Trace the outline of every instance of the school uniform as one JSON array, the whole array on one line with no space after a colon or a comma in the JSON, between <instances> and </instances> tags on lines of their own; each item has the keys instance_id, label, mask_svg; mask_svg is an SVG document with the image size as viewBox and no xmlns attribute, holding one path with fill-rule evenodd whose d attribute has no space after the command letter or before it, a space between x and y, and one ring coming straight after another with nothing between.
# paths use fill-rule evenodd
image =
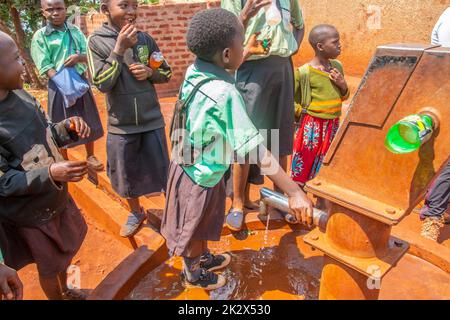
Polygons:
<instances>
[{"instance_id":1,"label":"school uniform","mask_svg":"<svg viewBox=\"0 0 450 320\"><path fill-rule=\"evenodd\" d=\"M123 57L113 53L119 32L105 22L101 27L92 34L88 41L88 59L94 85L102 92L107 94L108 123L107 152L107 171L113 188L122 198L136 198L143 195L164 191L167 184L167 175L169 160L164 128L165 125L154 84L168 82L171 77L171 69L165 61L160 68L154 71L149 79L142 81L136 80L128 67L134 63L142 63L148 65L150 55L159 49L153 38L146 33L138 32L138 42L133 48L127 49Z\"/></svg>"},{"instance_id":2,"label":"school uniform","mask_svg":"<svg viewBox=\"0 0 450 320\"><path fill-rule=\"evenodd\" d=\"M49 24L45 27L40 29L34 34L31 45L31 55L40 75L44 75L48 70L53 69L57 71L64 66L64 62L70 55L77 54L81 54L86 55L86 39L82 32L74 25L66 23L63 30L58 29ZM89 137L77 141L64 147L69 148L95 141L102 137L104 133L96 104L91 90L78 99L74 105L68 108L64 106L63 96L51 79L48 80L48 111L51 121L58 122L74 116L79 116L86 122L91 129L91 133ZM76 64L73 68L87 81L84 75L88 67L83 64Z\"/></svg>"},{"instance_id":3,"label":"school uniform","mask_svg":"<svg viewBox=\"0 0 450 320\"><path fill-rule=\"evenodd\" d=\"M161 232L165 239L170 254L184 256L192 240L205 240L219 241L225 215L225 202L226 198L224 176L233 160L234 152L239 157L243 157L256 148L264 140L247 115L243 98L236 88L234 78L223 69L211 63L198 59L188 68L181 91L181 99L186 99L198 82L209 77L218 79L202 85L189 105L188 109L186 127L188 138L193 147L202 149L203 153L196 159L192 165L181 165L174 161L170 163L165 212L162 219Z\"/></svg>"},{"instance_id":4,"label":"school uniform","mask_svg":"<svg viewBox=\"0 0 450 320\"><path fill-rule=\"evenodd\" d=\"M282 16L282 21L276 26L268 25L265 18L265 10L261 10L248 22L245 32L245 43L247 44L252 35L259 32L258 40L271 39L271 46L268 55L253 55L239 67L236 73L236 85L244 99L249 117L259 130L267 130L267 136L265 136L265 145L275 155L286 156L291 154L294 140L294 112L292 107L294 103L294 76L293 65L291 56L297 51L298 45L294 35L293 28L300 30L304 26L301 9L298 1L284 0L277 0L276 4ZM221 7L233 13L238 16L245 4L246 0L236 0L226 1L222 0ZM251 165L249 173L249 182L256 184L264 184L259 168L255 165ZM279 149L271 145L272 139L277 139ZM279 130L273 138L270 130Z\"/></svg>"},{"instance_id":5,"label":"school uniform","mask_svg":"<svg viewBox=\"0 0 450 320\"><path fill-rule=\"evenodd\" d=\"M9 93L6 99L0 102L0 220L4 236L0 237L0 245L6 264L15 269L19 269L30 263L36 262L40 276L51 277L65 270L80 247L87 232L87 225L69 195L66 183L57 182L52 179L49 168L51 164L64 160L58 149L72 142L76 142L77 136L67 131L63 122L55 124L47 121L44 111L36 100L23 90L16 90Z\"/></svg>"}]
</instances>

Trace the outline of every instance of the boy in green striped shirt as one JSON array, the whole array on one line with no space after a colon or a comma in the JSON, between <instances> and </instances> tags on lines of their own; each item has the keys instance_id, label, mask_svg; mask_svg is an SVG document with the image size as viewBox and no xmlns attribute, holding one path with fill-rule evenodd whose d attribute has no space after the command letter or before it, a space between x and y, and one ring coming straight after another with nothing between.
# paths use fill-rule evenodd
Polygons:
<instances>
[{"instance_id":1,"label":"boy in green striped shirt","mask_svg":"<svg viewBox=\"0 0 450 320\"><path fill-rule=\"evenodd\" d=\"M294 94L296 117L300 119L299 129L296 135L292 160L292 169L291 173L292 179L301 185L314 178L318 172L324 158L339 127L339 118L341 114L342 104L349 96L349 91L344 76L342 64L336 58L341 54L340 36L335 27L330 25L319 25L313 28L309 36L309 41L315 52L315 57L308 63L296 70L295 75L295 94Z\"/></svg>"},{"instance_id":2,"label":"boy in green striped shirt","mask_svg":"<svg viewBox=\"0 0 450 320\"><path fill-rule=\"evenodd\" d=\"M95 171L102 171L104 166L95 155L94 148L94 142L102 137L104 133L94 96L90 89L70 107L64 105L64 92L60 91L53 80L55 75L63 68L74 68L77 73L87 81L84 74L87 70L86 38L79 28L67 22L67 10L63 0L41 0L41 11L47 22L46 26L38 30L33 36L31 47L31 55L40 75L45 75L49 78L48 85L48 113L52 122L59 122L74 116L79 116L85 121L91 129L91 135L87 138L81 139L68 145L61 149L63 156L67 159L67 148L72 148L79 145L84 145L86 150L86 158L89 168Z\"/></svg>"}]
</instances>

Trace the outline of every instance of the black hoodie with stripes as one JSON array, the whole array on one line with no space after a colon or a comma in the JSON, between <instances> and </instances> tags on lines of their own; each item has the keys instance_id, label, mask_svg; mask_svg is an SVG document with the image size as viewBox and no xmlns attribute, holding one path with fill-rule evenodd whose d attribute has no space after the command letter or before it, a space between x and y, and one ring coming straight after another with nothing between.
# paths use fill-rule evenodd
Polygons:
<instances>
[{"instance_id":1,"label":"black hoodie with stripes","mask_svg":"<svg viewBox=\"0 0 450 320\"><path fill-rule=\"evenodd\" d=\"M105 22L101 27L88 38L88 60L93 83L100 91L107 94L108 124L108 132L116 134L132 134L159 129L165 126L154 84L168 82L171 77L171 70L166 61L158 68L148 80L138 81L129 70L129 66L134 63L140 63L147 64L151 54L159 49L154 39L146 33L138 31L138 42L134 47L127 50L122 57L113 52L119 32Z\"/></svg>"}]
</instances>

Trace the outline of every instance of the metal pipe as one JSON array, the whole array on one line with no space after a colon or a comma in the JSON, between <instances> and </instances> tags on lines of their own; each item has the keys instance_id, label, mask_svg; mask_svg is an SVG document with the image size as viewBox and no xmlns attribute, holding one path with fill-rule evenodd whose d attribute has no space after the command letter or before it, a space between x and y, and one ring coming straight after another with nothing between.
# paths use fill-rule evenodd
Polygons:
<instances>
[{"instance_id":1,"label":"metal pipe","mask_svg":"<svg viewBox=\"0 0 450 320\"><path fill-rule=\"evenodd\" d=\"M287 212L286 220L290 219L290 222L295 223L296 221L295 217L290 213L288 198L280 193L274 191L267 188L260 188L260 209L259 211L261 215L267 215L268 209L270 207L277 209L281 211ZM321 230L325 230L328 219L327 213L319 209L315 208L313 210L313 225L319 227Z\"/></svg>"}]
</instances>

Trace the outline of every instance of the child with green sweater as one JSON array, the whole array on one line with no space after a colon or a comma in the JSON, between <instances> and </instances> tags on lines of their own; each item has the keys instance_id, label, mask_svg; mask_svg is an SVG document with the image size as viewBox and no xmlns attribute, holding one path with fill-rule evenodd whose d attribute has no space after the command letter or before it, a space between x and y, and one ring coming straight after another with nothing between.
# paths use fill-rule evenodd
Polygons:
<instances>
[{"instance_id":1,"label":"child with green sweater","mask_svg":"<svg viewBox=\"0 0 450 320\"><path fill-rule=\"evenodd\" d=\"M310 32L309 41L315 52L315 57L308 63L296 70L295 75L295 111L299 124L294 144L291 175L292 179L301 185L314 178L318 171L339 127L339 118L341 114L342 104L349 96L349 92L341 63L336 58L341 54L340 37L336 28L330 25L318 25Z\"/></svg>"}]
</instances>

